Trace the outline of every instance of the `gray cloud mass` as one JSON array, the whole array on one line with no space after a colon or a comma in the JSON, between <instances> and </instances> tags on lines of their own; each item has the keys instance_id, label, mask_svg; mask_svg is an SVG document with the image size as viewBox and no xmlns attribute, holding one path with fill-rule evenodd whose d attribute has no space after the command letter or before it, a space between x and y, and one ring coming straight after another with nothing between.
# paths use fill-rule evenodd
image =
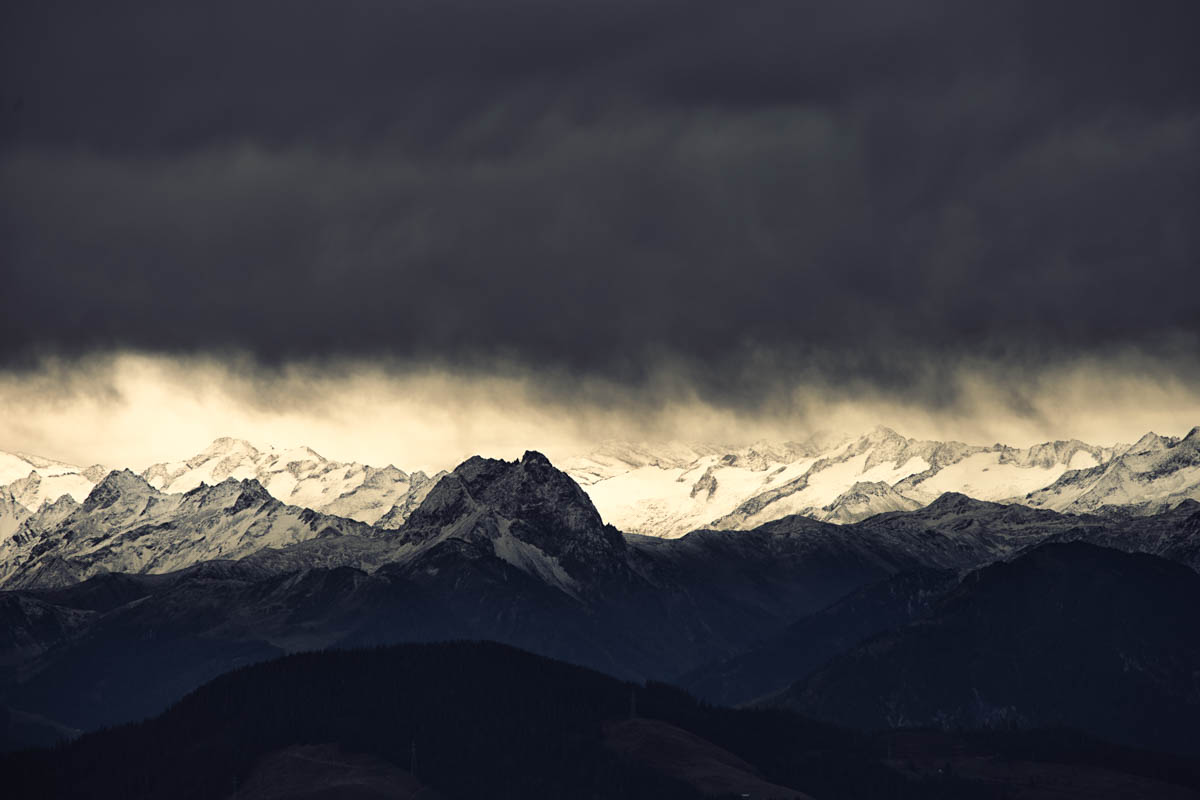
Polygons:
<instances>
[{"instance_id":1,"label":"gray cloud mass","mask_svg":"<svg viewBox=\"0 0 1200 800\"><path fill-rule=\"evenodd\" d=\"M70 357L127 349L171 355L246 354L264 365L351 358L472 370L506 363L547 374L561 393L582 377L658 392L677 378L716 406L763 408L796 383L886 394L946 408L959 401L948 375L969 365L1013 387L1008 407L1020 410L1023 387L1059 365L1094 358L1152 362L1195 388L1200 371L1200 50L1194 43L1200 9L1192 2L698 2L647 0L361 2L7 3L0 16L0 363L17 370L49 354Z\"/></svg>"}]
</instances>

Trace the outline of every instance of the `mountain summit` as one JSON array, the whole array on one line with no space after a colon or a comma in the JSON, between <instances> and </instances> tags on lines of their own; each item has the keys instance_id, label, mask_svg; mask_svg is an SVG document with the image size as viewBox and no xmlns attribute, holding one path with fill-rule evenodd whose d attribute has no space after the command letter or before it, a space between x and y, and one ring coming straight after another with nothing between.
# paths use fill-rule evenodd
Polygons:
<instances>
[{"instance_id":1,"label":"mountain summit","mask_svg":"<svg viewBox=\"0 0 1200 800\"><path fill-rule=\"evenodd\" d=\"M496 556L525 571L534 573L560 587L571 591L598 574L612 571L624 558L625 540L619 531L605 524L587 495L569 475L555 468L543 454L529 450L518 462L473 457L439 480L397 533L402 540L423 549L452 538L489 546Z\"/></svg>"},{"instance_id":2,"label":"mountain summit","mask_svg":"<svg viewBox=\"0 0 1200 800\"><path fill-rule=\"evenodd\" d=\"M141 504L143 508L149 499L160 494L157 490L140 477L128 469L110 471L91 491L82 503L83 511L88 512L109 508L119 503L127 505Z\"/></svg>"}]
</instances>

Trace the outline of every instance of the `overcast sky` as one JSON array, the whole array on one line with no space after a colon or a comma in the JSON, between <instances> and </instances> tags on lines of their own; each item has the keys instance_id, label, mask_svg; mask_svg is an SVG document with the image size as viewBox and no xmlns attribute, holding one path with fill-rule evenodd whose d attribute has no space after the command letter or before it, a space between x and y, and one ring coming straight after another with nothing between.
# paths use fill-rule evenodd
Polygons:
<instances>
[{"instance_id":1,"label":"overcast sky","mask_svg":"<svg viewBox=\"0 0 1200 800\"><path fill-rule=\"evenodd\" d=\"M12 1L0 13L0 450L35 449L81 461L146 461L187 455L221 432L312 445L341 457L435 467L477 449L509 454L530 445L564 452L604 436L740 439L883 421L915 434L979 439L1130 438L1152 426L1178 435L1200 421L1200 5L1181 2L1063 2L512 0L65 3Z\"/></svg>"}]
</instances>

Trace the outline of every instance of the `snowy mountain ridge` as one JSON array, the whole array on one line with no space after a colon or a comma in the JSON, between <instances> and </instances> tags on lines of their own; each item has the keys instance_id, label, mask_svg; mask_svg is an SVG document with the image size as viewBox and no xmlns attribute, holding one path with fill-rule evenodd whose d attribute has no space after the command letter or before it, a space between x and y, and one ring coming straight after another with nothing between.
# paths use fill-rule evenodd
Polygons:
<instances>
[{"instance_id":1,"label":"snowy mountain ridge","mask_svg":"<svg viewBox=\"0 0 1200 800\"><path fill-rule=\"evenodd\" d=\"M203 484L185 493L164 494L129 470L110 471L79 504L68 494L21 519L12 532L0 542L0 583L11 589L27 585L69 584L103 572L156 573L179 569L205 560L242 558L265 547L280 547L324 535L364 534L372 529L362 523L284 504L271 496L258 480L229 478L213 486Z\"/></svg>"},{"instance_id":2,"label":"snowy mountain ridge","mask_svg":"<svg viewBox=\"0 0 1200 800\"><path fill-rule=\"evenodd\" d=\"M308 447L281 450L271 447L261 449L244 440L223 437L216 440L204 451L184 461L151 465L141 475L152 486L164 492L189 491L202 483L215 484L230 478L257 480L275 497L286 503L373 524L392 512L397 503L418 501L432 487L438 476L431 478L422 472L406 473L394 466L374 467L354 462L345 463L326 459ZM407 497L414 492L417 498Z\"/></svg>"},{"instance_id":3,"label":"snowy mountain ridge","mask_svg":"<svg viewBox=\"0 0 1200 800\"><path fill-rule=\"evenodd\" d=\"M1101 447L1074 440L1051 441L1026 448L911 439L882 426L856 438L822 432L802 441L760 442L744 447L699 443L654 443L606 442L590 454L563 461L562 470L581 485L604 520L625 532L672 538L700 528L743 530L795 514L842 525L878 514L919 508L947 492L958 492L977 499L1078 512L1096 512L1111 507L1142 514L1157 513L1187 499L1200 499L1199 428L1180 438L1148 434L1132 445ZM281 502L390 529L400 528L446 472L434 475L325 459L310 448L279 449L224 437L185 461L154 464L139 476L155 489L169 495L224 481L254 479ZM10 535L24 519L65 494L81 503L108 471L98 466L85 469L31 456L0 452L0 521L0 541Z\"/></svg>"},{"instance_id":4,"label":"snowy mountain ridge","mask_svg":"<svg viewBox=\"0 0 1200 800\"><path fill-rule=\"evenodd\" d=\"M1022 449L999 444L990 446L912 439L881 426L855 439L822 433L806 441L774 445L760 444L738 449L675 444L658 450L653 445L608 443L594 454L566 462L564 469L583 485L605 518L624 531L675 538L697 528L747 529L794 514L841 523L857 521L878 513L922 507L946 492L960 492L983 500L1014 501L1051 484L1072 469L1087 469L1109 462L1121 448L1093 446L1077 440L1049 442Z\"/></svg>"},{"instance_id":5,"label":"snowy mountain ridge","mask_svg":"<svg viewBox=\"0 0 1200 800\"><path fill-rule=\"evenodd\" d=\"M1076 513L1121 509L1138 514L1154 514L1169 510L1186 501L1200 499L1200 426L1195 426L1185 437L1177 438L1148 433L1132 445L1119 451L1112 459L1092 467L1068 471L1051 484L1028 494L1022 501L1031 506Z\"/></svg>"},{"instance_id":6,"label":"snowy mountain ridge","mask_svg":"<svg viewBox=\"0 0 1200 800\"><path fill-rule=\"evenodd\" d=\"M967 569L1002 558L1052 538L1068 542L1080 538L1109 546L1151 552L1195 566L1200 563L1197 500L1184 500L1166 514L1064 514L1054 510L985 501L950 491L918 509L884 481L858 482L820 511L826 522L797 513L744 531L698 530L682 538L625 535L606 522L582 486L532 450L515 462L472 457L443 478L395 531L281 503L255 478L233 479L175 494L163 493L129 470L110 471L80 504L67 495L15 520L13 533L0 542L0 585L7 589L65 586L105 573L160 574L209 563L210 569L281 573L347 567L371 574L381 569L423 584L464 579L498 585L514 579L579 600L614 587L620 593L672 581L679 564L698 559L697 575L726 566L760 582L768 565L791 583L800 568L813 569L813 584L796 585L795 602L816 602L806 591L863 577L863 570L888 573L915 567ZM22 509L0 494L0 508ZM830 572L830 558L844 566L845 573ZM759 587L770 594L772 580ZM1145 453L1126 449L1132 459Z\"/></svg>"},{"instance_id":7,"label":"snowy mountain ridge","mask_svg":"<svg viewBox=\"0 0 1200 800\"><path fill-rule=\"evenodd\" d=\"M101 465L82 467L23 453L0 451L0 486L5 487L13 500L28 510L37 510L44 502L56 500L64 495L70 495L77 501L82 501L96 484L109 470Z\"/></svg>"}]
</instances>

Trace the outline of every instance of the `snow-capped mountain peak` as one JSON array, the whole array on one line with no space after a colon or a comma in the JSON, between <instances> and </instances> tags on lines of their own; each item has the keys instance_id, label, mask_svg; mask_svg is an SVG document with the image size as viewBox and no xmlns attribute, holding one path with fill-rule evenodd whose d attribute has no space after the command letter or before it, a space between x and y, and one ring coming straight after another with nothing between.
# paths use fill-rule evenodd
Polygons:
<instances>
[{"instance_id":1,"label":"snow-capped mountain peak","mask_svg":"<svg viewBox=\"0 0 1200 800\"><path fill-rule=\"evenodd\" d=\"M249 442L245 440L231 437L218 437L206 449L188 462L200 462L214 458L238 457L257 458L261 452Z\"/></svg>"},{"instance_id":2,"label":"snow-capped mountain peak","mask_svg":"<svg viewBox=\"0 0 1200 800\"><path fill-rule=\"evenodd\" d=\"M354 462L345 463L328 460L307 445L284 449L257 446L240 439L225 437L216 440L198 455L181 462L155 464L142 473L149 483L165 492L184 492L203 484L216 485L228 479L254 479L260 482L271 495L286 503L331 513L374 524L394 510L398 503L407 508L408 495L414 488L414 482L409 475L392 466L378 468Z\"/></svg>"},{"instance_id":3,"label":"snow-capped mountain peak","mask_svg":"<svg viewBox=\"0 0 1200 800\"><path fill-rule=\"evenodd\" d=\"M700 443L606 442L593 453L563 462L564 471L581 486L602 517L623 531L667 537L681 536L699 528L748 529L795 513L843 525L875 514L914 508L954 491L978 499L1077 511L1096 511L1108 505L1148 513L1200 495L1200 426L1179 439L1150 432L1130 446L1099 447L1074 439L1050 441L1024 448L909 438L882 424L855 438L821 432L799 441L758 441L744 448ZM256 480L270 495L285 503L357 520L386 529L399 529L446 473L433 475L328 459L305 445L283 450L224 436L187 460L152 465L140 475L149 486L163 493L179 493L229 480ZM84 469L37 457L0 453L0 474L13 476L6 487L14 502L32 513L65 493L82 502L109 472L97 467ZM531 452L520 462L534 468L545 458ZM471 473L470 460L457 471Z\"/></svg>"},{"instance_id":4,"label":"snow-capped mountain peak","mask_svg":"<svg viewBox=\"0 0 1200 800\"><path fill-rule=\"evenodd\" d=\"M1141 455L1147 455L1160 452L1170 447L1172 443L1172 441L1153 432L1148 432L1128 449L1124 455L1132 456Z\"/></svg>"},{"instance_id":5,"label":"snow-capped mountain peak","mask_svg":"<svg viewBox=\"0 0 1200 800\"><path fill-rule=\"evenodd\" d=\"M67 496L23 520L17 530L0 542L0 582L9 587L70 583L104 571L164 572L212 559L238 559L267 547L280 547L319 537L327 532L365 534L370 529L364 524L284 504L273 498L258 480L229 478L215 485L202 484L185 493L162 493L129 470L112 471L97 484L81 506Z\"/></svg>"},{"instance_id":6,"label":"snow-capped mountain peak","mask_svg":"<svg viewBox=\"0 0 1200 800\"><path fill-rule=\"evenodd\" d=\"M17 502L31 511L35 511L46 502L55 500L64 495L70 495L77 501L83 500L97 482L107 474L108 469L100 465L81 467L63 462L22 453L0 452L0 486L6 486Z\"/></svg>"},{"instance_id":7,"label":"snow-capped mountain peak","mask_svg":"<svg viewBox=\"0 0 1200 800\"><path fill-rule=\"evenodd\" d=\"M1180 440L1148 433L1131 446L1108 461L1089 468L1069 471L1048 486L1028 494L1020 501L1032 506L1079 513L1103 511L1110 507L1119 507L1145 514L1157 513L1174 507L1185 500L1200 499L1200 430L1195 428Z\"/></svg>"},{"instance_id":8,"label":"snow-capped mountain peak","mask_svg":"<svg viewBox=\"0 0 1200 800\"><path fill-rule=\"evenodd\" d=\"M83 510L88 512L113 506L119 503L144 503L147 499L161 494L140 476L127 469L110 471L91 491L85 499L82 505Z\"/></svg>"},{"instance_id":9,"label":"snow-capped mountain peak","mask_svg":"<svg viewBox=\"0 0 1200 800\"><path fill-rule=\"evenodd\" d=\"M186 491L202 483L216 484L230 477L239 478L256 476L258 462L262 459L263 453L245 440L223 437L217 439L200 453L182 462L156 464L143 471L143 476L151 485L168 492Z\"/></svg>"},{"instance_id":10,"label":"snow-capped mountain peak","mask_svg":"<svg viewBox=\"0 0 1200 800\"><path fill-rule=\"evenodd\" d=\"M393 466L375 467L355 462L333 462L306 445L285 449L256 445L242 439L223 436L192 457L179 461L154 464L139 475L152 488L166 494L187 492L202 485L215 486L227 480L255 479L272 495L283 502L390 528L397 528L444 472L432 478L420 472L409 474ZM32 512L67 493L82 503L110 472L101 466L81 468L47 459L0 452L0 486L5 486L18 504Z\"/></svg>"},{"instance_id":11,"label":"snow-capped mountain peak","mask_svg":"<svg viewBox=\"0 0 1200 800\"><path fill-rule=\"evenodd\" d=\"M887 483L883 481L874 482L857 482L832 502L817 512L808 515L821 520L841 524L856 522L878 514L900 511L911 511L921 507L921 503L898 493Z\"/></svg>"},{"instance_id":12,"label":"snow-capped mountain peak","mask_svg":"<svg viewBox=\"0 0 1200 800\"><path fill-rule=\"evenodd\" d=\"M901 510L933 501L947 491L958 491L981 499L997 501L1021 497L1047 486L1070 470L1093 467L1111 460L1115 450L1072 440L1049 442L1026 448L970 445L959 442L911 439L882 424L855 438L820 433L804 441L775 444L759 442L749 448L691 447L607 444L593 455L566 462L566 471L583 485L604 517L625 531L670 537L679 536L697 528L747 529L795 513L840 523L887 510ZM852 491L856 484L885 484L894 492L887 502L876 496L866 503L862 490Z\"/></svg>"},{"instance_id":13,"label":"snow-capped mountain peak","mask_svg":"<svg viewBox=\"0 0 1200 800\"><path fill-rule=\"evenodd\" d=\"M0 541L9 537L17 530L21 523L31 515L30 510L18 502L7 488L0 488Z\"/></svg>"}]
</instances>

